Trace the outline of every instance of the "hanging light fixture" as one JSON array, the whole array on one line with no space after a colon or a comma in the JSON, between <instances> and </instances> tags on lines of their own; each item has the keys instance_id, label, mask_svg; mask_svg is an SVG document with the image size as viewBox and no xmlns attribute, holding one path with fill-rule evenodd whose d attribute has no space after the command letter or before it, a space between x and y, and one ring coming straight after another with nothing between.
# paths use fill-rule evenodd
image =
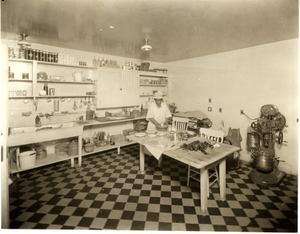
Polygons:
<instances>
[{"instance_id":1,"label":"hanging light fixture","mask_svg":"<svg viewBox=\"0 0 300 234\"><path fill-rule=\"evenodd\" d=\"M20 45L22 50L26 49L25 48L25 47L30 46L31 46L31 42L30 44L27 40L26 42L26 38L28 35L27 36L24 32L23 34L20 34L22 38L17 44Z\"/></svg>"},{"instance_id":2,"label":"hanging light fixture","mask_svg":"<svg viewBox=\"0 0 300 234\"><path fill-rule=\"evenodd\" d=\"M149 51L153 48L149 45L148 44L148 40L150 39L145 39L146 44L143 46L141 48L142 51Z\"/></svg>"}]
</instances>

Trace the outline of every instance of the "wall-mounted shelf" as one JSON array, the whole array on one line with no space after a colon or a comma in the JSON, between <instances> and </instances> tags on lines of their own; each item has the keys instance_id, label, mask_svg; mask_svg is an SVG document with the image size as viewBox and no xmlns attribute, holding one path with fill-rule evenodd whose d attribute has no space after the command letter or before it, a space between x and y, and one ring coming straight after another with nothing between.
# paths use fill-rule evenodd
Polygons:
<instances>
[{"instance_id":1,"label":"wall-mounted shelf","mask_svg":"<svg viewBox=\"0 0 300 234\"><path fill-rule=\"evenodd\" d=\"M29 79L8 79L9 82L33 82L33 80Z\"/></svg>"},{"instance_id":2,"label":"wall-mounted shelf","mask_svg":"<svg viewBox=\"0 0 300 234\"><path fill-rule=\"evenodd\" d=\"M149 72L148 73L142 72L144 73L140 73L140 78L146 78L144 77L153 78L168 78L168 75L166 74L157 73Z\"/></svg>"},{"instance_id":3,"label":"wall-mounted shelf","mask_svg":"<svg viewBox=\"0 0 300 234\"><path fill-rule=\"evenodd\" d=\"M35 98L70 98L83 97L87 97L89 98L97 96L95 95L55 95L51 96L53 95L49 96L51 95L48 95L44 96L38 96Z\"/></svg>"},{"instance_id":4,"label":"wall-mounted shelf","mask_svg":"<svg viewBox=\"0 0 300 234\"><path fill-rule=\"evenodd\" d=\"M10 99L23 99L40 98L80 98L84 97L91 98L97 96L95 95L59 95L51 96L47 95L45 96L17 96L7 97Z\"/></svg>"},{"instance_id":5,"label":"wall-mounted shelf","mask_svg":"<svg viewBox=\"0 0 300 234\"><path fill-rule=\"evenodd\" d=\"M166 85L153 85L149 84L151 85L140 84L140 86L154 87L166 87Z\"/></svg>"},{"instance_id":6,"label":"wall-mounted shelf","mask_svg":"<svg viewBox=\"0 0 300 234\"><path fill-rule=\"evenodd\" d=\"M140 95L140 97L153 97L155 95L151 94L153 95ZM163 96L168 96L164 94L163 94Z\"/></svg>"},{"instance_id":7,"label":"wall-mounted shelf","mask_svg":"<svg viewBox=\"0 0 300 234\"><path fill-rule=\"evenodd\" d=\"M93 82L84 82L68 81L59 81L43 80L39 80L36 82L41 83L51 83L56 84L54 83L61 84L82 84L93 85L97 83Z\"/></svg>"},{"instance_id":8,"label":"wall-mounted shelf","mask_svg":"<svg viewBox=\"0 0 300 234\"><path fill-rule=\"evenodd\" d=\"M28 99L35 98L35 96L12 96L7 98L11 99Z\"/></svg>"},{"instance_id":9,"label":"wall-mounted shelf","mask_svg":"<svg viewBox=\"0 0 300 234\"><path fill-rule=\"evenodd\" d=\"M40 61L34 60L18 59L9 59L10 62L16 62L31 63L36 62L37 64L46 65L60 66L67 67L81 68L92 69L96 69L96 67L87 66L73 65L69 64L53 63Z\"/></svg>"}]
</instances>

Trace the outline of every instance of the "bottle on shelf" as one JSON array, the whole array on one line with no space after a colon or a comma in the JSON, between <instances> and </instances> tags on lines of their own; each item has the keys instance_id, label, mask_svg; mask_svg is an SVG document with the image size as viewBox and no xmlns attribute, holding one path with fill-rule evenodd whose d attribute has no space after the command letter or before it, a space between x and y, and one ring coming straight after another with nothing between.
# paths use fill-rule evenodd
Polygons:
<instances>
[{"instance_id":1,"label":"bottle on shelf","mask_svg":"<svg viewBox=\"0 0 300 234\"><path fill-rule=\"evenodd\" d=\"M110 139L110 145L115 145L115 141L113 136L111 136Z\"/></svg>"},{"instance_id":2,"label":"bottle on shelf","mask_svg":"<svg viewBox=\"0 0 300 234\"><path fill-rule=\"evenodd\" d=\"M110 140L111 138L108 132L107 136L107 140L110 144Z\"/></svg>"},{"instance_id":3,"label":"bottle on shelf","mask_svg":"<svg viewBox=\"0 0 300 234\"><path fill-rule=\"evenodd\" d=\"M48 84L44 84L44 88L43 88L46 93L47 96L48 94Z\"/></svg>"},{"instance_id":4,"label":"bottle on shelf","mask_svg":"<svg viewBox=\"0 0 300 234\"><path fill-rule=\"evenodd\" d=\"M93 62L93 67L96 67L97 65L97 61L96 57L94 57Z\"/></svg>"},{"instance_id":5,"label":"bottle on shelf","mask_svg":"<svg viewBox=\"0 0 300 234\"><path fill-rule=\"evenodd\" d=\"M98 58L96 66L99 67L101 66L101 61L99 57Z\"/></svg>"},{"instance_id":6,"label":"bottle on shelf","mask_svg":"<svg viewBox=\"0 0 300 234\"><path fill-rule=\"evenodd\" d=\"M104 67L106 63L106 60L103 58L102 57L101 64L101 65L99 66Z\"/></svg>"},{"instance_id":7,"label":"bottle on shelf","mask_svg":"<svg viewBox=\"0 0 300 234\"><path fill-rule=\"evenodd\" d=\"M96 144L98 140L97 134L95 131L92 137L92 141L95 145Z\"/></svg>"}]
</instances>

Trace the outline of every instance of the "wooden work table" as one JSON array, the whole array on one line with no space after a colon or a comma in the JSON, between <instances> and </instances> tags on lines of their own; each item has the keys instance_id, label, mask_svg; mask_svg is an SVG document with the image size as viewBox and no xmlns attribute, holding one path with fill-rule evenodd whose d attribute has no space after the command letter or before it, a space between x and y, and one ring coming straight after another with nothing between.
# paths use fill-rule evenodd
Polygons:
<instances>
[{"instance_id":1,"label":"wooden work table","mask_svg":"<svg viewBox=\"0 0 300 234\"><path fill-rule=\"evenodd\" d=\"M188 144L196 140L204 141L207 139L200 137L196 137L190 138L186 141L179 142L176 149L169 149L163 152L162 154L177 160L183 163L201 170L201 182L200 186L201 202L201 212L204 216L208 214L207 209L207 193L209 188L207 184L208 180L208 170L209 166L215 163L219 163L219 176L220 196L221 200L226 200L226 157L231 154L239 150L239 147L221 143L219 143L220 147L211 149L209 148L206 150L209 155L206 155L200 151L189 151L179 148L180 145L184 143ZM126 137L129 139L140 144L140 172L144 174L144 150L145 146L149 140L153 141L153 138L148 137L147 135L144 137L138 137L134 135Z\"/></svg>"}]
</instances>

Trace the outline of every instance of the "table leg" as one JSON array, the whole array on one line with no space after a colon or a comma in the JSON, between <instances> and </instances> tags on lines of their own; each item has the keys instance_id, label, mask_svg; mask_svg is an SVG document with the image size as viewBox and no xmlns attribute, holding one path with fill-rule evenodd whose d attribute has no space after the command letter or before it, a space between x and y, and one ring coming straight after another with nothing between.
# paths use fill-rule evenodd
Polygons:
<instances>
[{"instance_id":1,"label":"table leg","mask_svg":"<svg viewBox=\"0 0 300 234\"><path fill-rule=\"evenodd\" d=\"M224 160L220 163L219 164L219 180L220 186L219 184L220 188L220 197L222 201L226 200L226 158L224 158Z\"/></svg>"},{"instance_id":2,"label":"table leg","mask_svg":"<svg viewBox=\"0 0 300 234\"><path fill-rule=\"evenodd\" d=\"M144 173L144 161L145 161L144 146L142 145L140 145L140 171L143 175Z\"/></svg>"},{"instance_id":3,"label":"table leg","mask_svg":"<svg viewBox=\"0 0 300 234\"><path fill-rule=\"evenodd\" d=\"M161 156L158 160L158 165L161 169L162 163L162 154Z\"/></svg>"},{"instance_id":4,"label":"table leg","mask_svg":"<svg viewBox=\"0 0 300 234\"><path fill-rule=\"evenodd\" d=\"M201 211L202 215L207 215L208 213L207 209L207 205L208 181L208 170L206 168L202 168L200 172L200 181L201 179L200 185L200 189L201 207Z\"/></svg>"},{"instance_id":5,"label":"table leg","mask_svg":"<svg viewBox=\"0 0 300 234\"><path fill-rule=\"evenodd\" d=\"M71 167L74 167L75 166L75 162L74 158L71 158Z\"/></svg>"},{"instance_id":6,"label":"table leg","mask_svg":"<svg viewBox=\"0 0 300 234\"><path fill-rule=\"evenodd\" d=\"M80 134L78 137L78 167L81 167L82 163L82 137Z\"/></svg>"}]
</instances>

